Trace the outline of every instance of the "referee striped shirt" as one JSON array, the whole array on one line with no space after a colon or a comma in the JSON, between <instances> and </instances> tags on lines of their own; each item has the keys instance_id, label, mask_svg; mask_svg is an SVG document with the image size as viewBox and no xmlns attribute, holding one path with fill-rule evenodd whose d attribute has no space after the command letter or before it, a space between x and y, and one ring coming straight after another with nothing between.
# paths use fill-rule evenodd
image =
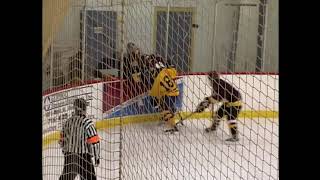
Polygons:
<instances>
[{"instance_id":1,"label":"referee striped shirt","mask_svg":"<svg viewBox=\"0 0 320 180\"><path fill-rule=\"evenodd\" d=\"M97 133L96 129L92 120L85 117L85 116L74 115L68 119L63 125L62 130L60 137L60 145L62 146L62 150L64 153L67 152L82 154L83 154L87 153L92 155L97 158L100 158L100 144L99 137Z\"/></svg>"}]
</instances>

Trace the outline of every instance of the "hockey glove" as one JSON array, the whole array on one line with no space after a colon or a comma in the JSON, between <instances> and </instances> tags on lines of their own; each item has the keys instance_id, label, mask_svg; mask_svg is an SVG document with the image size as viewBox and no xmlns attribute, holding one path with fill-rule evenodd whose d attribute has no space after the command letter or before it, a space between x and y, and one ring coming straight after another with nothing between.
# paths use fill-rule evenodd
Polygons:
<instances>
[{"instance_id":1,"label":"hockey glove","mask_svg":"<svg viewBox=\"0 0 320 180\"><path fill-rule=\"evenodd\" d=\"M216 100L211 97L206 97L197 107L196 112L200 113L204 111L205 109L209 107L210 104L216 103Z\"/></svg>"},{"instance_id":2,"label":"hockey glove","mask_svg":"<svg viewBox=\"0 0 320 180\"><path fill-rule=\"evenodd\" d=\"M219 102L212 97L210 96L208 97L206 97L205 100L206 101L210 104L214 104Z\"/></svg>"},{"instance_id":3,"label":"hockey glove","mask_svg":"<svg viewBox=\"0 0 320 180\"><path fill-rule=\"evenodd\" d=\"M202 101L197 107L195 111L195 112L200 113L204 111L209 105L210 104L206 101Z\"/></svg>"},{"instance_id":4,"label":"hockey glove","mask_svg":"<svg viewBox=\"0 0 320 180\"><path fill-rule=\"evenodd\" d=\"M99 166L100 162L100 158L96 157L95 158L95 166Z\"/></svg>"}]
</instances>

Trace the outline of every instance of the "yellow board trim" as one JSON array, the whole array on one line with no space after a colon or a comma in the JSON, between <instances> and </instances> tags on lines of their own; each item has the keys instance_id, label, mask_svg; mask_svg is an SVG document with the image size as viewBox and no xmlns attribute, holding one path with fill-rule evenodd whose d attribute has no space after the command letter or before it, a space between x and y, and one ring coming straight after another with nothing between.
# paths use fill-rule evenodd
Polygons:
<instances>
[{"instance_id":1,"label":"yellow board trim","mask_svg":"<svg viewBox=\"0 0 320 180\"><path fill-rule=\"evenodd\" d=\"M47 149L48 146L52 143L59 140L60 136L60 133L59 132L55 132L53 133L48 135L44 137L43 138L42 144L43 150Z\"/></svg>"},{"instance_id":2,"label":"yellow board trim","mask_svg":"<svg viewBox=\"0 0 320 180\"><path fill-rule=\"evenodd\" d=\"M160 114L156 113L157 114L137 115L122 117L120 120L120 117L108 119L101 120L95 123L97 130L101 130L106 129L113 128L120 125L122 121L122 125L123 125L148 122L154 121L158 121L160 118ZM248 120L252 119L253 118L264 118L277 119L279 115L280 114L276 111L243 111L239 113L239 118L248 118ZM50 144L54 142L59 140L60 136L60 133L56 131L44 137L43 138L43 150L47 149ZM190 117L189 119L196 120L213 117L211 112L204 112L202 113L197 113ZM190 112L180 112L181 116L184 117L190 114ZM175 116L177 121L179 116Z\"/></svg>"}]
</instances>

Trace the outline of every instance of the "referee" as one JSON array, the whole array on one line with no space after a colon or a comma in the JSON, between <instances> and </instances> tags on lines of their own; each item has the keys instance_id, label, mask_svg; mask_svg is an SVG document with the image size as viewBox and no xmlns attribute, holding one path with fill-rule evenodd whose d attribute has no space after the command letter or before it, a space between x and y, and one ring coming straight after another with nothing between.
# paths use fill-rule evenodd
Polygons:
<instances>
[{"instance_id":1,"label":"referee","mask_svg":"<svg viewBox=\"0 0 320 180\"><path fill-rule=\"evenodd\" d=\"M63 125L59 143L62 148L62 151L64 155L64 165L62 174L58 180L73 180L79 174L81 180L96 180L96 176L92 159L93 156L97 167L100 162L100 144L99 137L92 121L85 116L86 112L87 102L82 98L78 98L80 99L75 99L74 104L75 111L74 115L67 120Z\"/></svg>"}]
</instances>

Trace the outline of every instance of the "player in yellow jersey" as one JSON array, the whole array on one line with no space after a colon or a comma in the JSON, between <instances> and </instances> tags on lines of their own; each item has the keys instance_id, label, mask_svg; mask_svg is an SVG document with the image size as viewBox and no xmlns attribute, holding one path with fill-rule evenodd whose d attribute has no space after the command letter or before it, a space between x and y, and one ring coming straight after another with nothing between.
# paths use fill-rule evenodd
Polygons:
<instances>
[{"instance_id":1,"label":"player in yellow jersey","mask_svg":"<svg viewBox=\"0 0 320 180\"><path fill-rule=\"evenodd\" d=\"M159 56L151 56L149 62L154 66L150 69L151 71L151 81L152 85L150 90L149 95L157 99L160 103L162 119L167 122L171 128L164 131L167 132L174 132L178 131L174 117L176 112L176 108L175 104L179 95L179 90L177 84L175 80L177 75L177 72L175 68L168 66L166 62L164 62L163 58Z\"/></svg>"}]
</instances>

